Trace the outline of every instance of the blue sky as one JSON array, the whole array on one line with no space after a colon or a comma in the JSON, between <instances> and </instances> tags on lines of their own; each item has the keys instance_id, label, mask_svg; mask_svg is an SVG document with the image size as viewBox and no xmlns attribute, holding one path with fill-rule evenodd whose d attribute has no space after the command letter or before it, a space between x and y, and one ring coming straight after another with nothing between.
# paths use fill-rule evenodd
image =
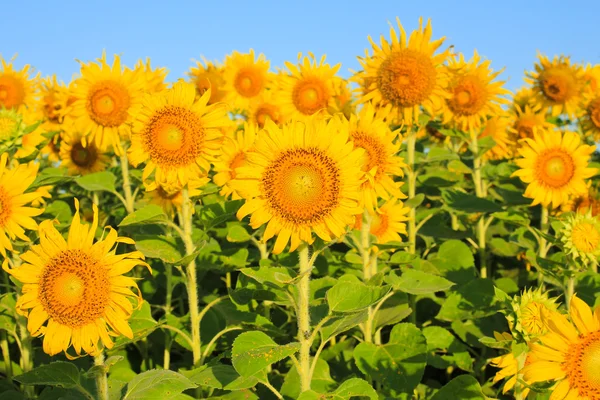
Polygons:
<instances>
[{"instance_id":1,"label":"blue sky","mask_svg":"<svg viewBox=\"0 0 600 400\"><path fill-rule=\"evenodd\" d=\"M153 1L25 1L11 0L2 4L2 33L0 37L0 54L8 59L18 52L17 66L29 63L44 75L55 74L67 82L79 69L76 59L87 61L99 57L105 48L109 55L120 52L126 65L133 65L138 58L151 57L153 65L166 66L170 72L167 79L174 80L182 76L202 54L211 60L222 60L231 50L246 51L251 48L264 53L271 61L271 67L282 66L285 60L296 61L298 51L313 51L318 57L325 52L330 63L343 63L339 74L348 78L350 69L358 69L357 55L362 55L369 44L366 36L389 35L389 24L398 16L408 32L417 27L419 16L432 19L434 38L446 36L447 42L469 57L476 48L480 54L491 60L493 69L506 68L503 75L509 89L516 89L523 84L523 71L532 68L538 50L548 55L565 53L577 62L600 63L600 23L600 1L584 0L576 2L531 0L479 1L283 1Z\"/></svg>"}]
</instances>

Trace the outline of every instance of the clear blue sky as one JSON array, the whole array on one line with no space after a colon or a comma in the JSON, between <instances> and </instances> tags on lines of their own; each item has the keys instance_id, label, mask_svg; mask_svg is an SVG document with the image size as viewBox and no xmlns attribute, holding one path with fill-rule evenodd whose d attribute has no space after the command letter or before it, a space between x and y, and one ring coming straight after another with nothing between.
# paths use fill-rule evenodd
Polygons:
<instances>
[{"instance_id":1,"label":"clear blue sky","mask_svg":"<svg viewBox=\"0 0 600 400\"><path fill-rule=\"evenodd\" d=\"M532 68L538 50L549 55L563 53L572 56L573 61L600 63L600 1L589 0L573 1L506 0L502 1L285 1L236 1L230 0L188 1L72 1L10 0L2 2L2 24L0 38L0 52L6 59L18 52L17 66L30 63L45 76L54 73L67 82L79 69L75 58L87 61L99 57L105 48L109 55L120 52L125 63L132 66L138 58L151 57L153 65L166 66L170 72L167 79L174 80L183 76L196 59L203 55L210 59L222 60L232 50L246 51L251 48L264 53L271 61L271 67L282 66L285 60L295 61L298 52L312 51L318 56L325 53L331 63L341 62L340 75L349 77L348 69L358 69L357 55L362 55L369 44L366 36L389 35L388 22L399 16L407 32L417 27L419 16L432 19L434 39L445 35L448 43L470 56L475 48L484 56L492 60L492 68L507 67L503 75L509 89L516 89L523 84L523 70Z\"/></svg>"}]
</instances>

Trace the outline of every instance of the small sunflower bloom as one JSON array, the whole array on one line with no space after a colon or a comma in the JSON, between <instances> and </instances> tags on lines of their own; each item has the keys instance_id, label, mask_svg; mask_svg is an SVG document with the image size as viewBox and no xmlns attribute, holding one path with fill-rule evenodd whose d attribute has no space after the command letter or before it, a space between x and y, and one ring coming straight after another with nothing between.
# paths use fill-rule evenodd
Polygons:
<instances>
[{"instance_id":1,"label":"small sunflower bloom","mask_svg":"<svg viewBox=\"0 0 600 400\"><path fill-rule=\"evenodd\" d=\"M589 212L585 214L578 213L568 216L559 235L560 240L563 244L566 253L570 255L575 259L581 260L585 264L598 262L598 257L600 254L600 221Z\"/></svg>"},{"instance_id":2,"label":"small sunflower bloom","mask_svg":"<svg viewBox=\"0 0 600 400\"><path fill-rule=\"evenodd\" d=\"M105 170L108 166L110 162L110 158L105 149L100 148L97 142L92 142L86 143L85 136L73 128L67 130L63 137L60 149L60 155L61 165L67 168L69 175L85 175Z\"/></svg>"},{"instance_id":3,"label":"small sunflower bloom","mask_svg":"<svg viewBox=\"0 0 600 400\"><path fill-rule=\"evenodd\" d=\"M25 65L21 70L15 70L13 63L16 56L8 62L0 56L0 109L4 108L16 111L22 111L27 108L33 106L35 94L37 90L37 82L39 74L30 79L31 68L29 64Z\"/></svg>"},{"instance_id":4,"label":"small sunflower bloom","mask_svg":"<svg viewBox=\"0 0 600 400\"><path fill-rule=\"evenodd\" d=\"M192 67L188 73L190 78L190 82L194 84L196 88L197 97L199 98L210 89L210 97L206 104L210 105L218 103L224 100L227 94L227 91L225 87L224 68L220 65L209 61L204 58L202 62L196 61L196 67Z\"/></svg>"},{"instance_id":5,"label":"small sunflower bloom","mask_svg":"<svg viewBox=\"0 0 600 400\"><path fill-rule=\"evenodd\" d=\"M231 110L247 110L250 102L265 91L271 79L269 71L270 64L263 54L259 54L256 58L254 51L251 49L249 53L243 54L236 51L226 57L224 65L224 74L226 97L224 101L229 103Z\"/></svg>"}]
</instances>

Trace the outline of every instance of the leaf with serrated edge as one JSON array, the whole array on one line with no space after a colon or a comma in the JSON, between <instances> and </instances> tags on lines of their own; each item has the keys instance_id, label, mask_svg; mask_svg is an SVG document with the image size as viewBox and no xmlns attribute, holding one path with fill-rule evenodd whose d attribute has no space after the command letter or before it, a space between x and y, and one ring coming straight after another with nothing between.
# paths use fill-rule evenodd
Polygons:
<instances>
[{"instance_id":1,"label":"leaf with serrated edge","mask_svg":"<svg viewBox=\"0 0 600 400\"><path fill-rule=\"evenodd\" d=\"M240 375L246 377L254 375L273 363L281 360L297 352L300 347L300 343L295 342L284 345L279 345L263 332L257 331L241 333L234 341L232 349L232 362L235 369Z\"/></svg>"}]
</instances>

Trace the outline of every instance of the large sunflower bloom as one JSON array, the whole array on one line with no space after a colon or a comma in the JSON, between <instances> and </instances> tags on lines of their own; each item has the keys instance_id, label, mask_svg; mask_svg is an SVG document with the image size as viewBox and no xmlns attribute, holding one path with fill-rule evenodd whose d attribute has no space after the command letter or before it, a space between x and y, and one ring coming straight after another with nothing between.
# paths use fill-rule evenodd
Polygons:
<instances>
[{"instance_id":1,"label":"large sunflower bloom","mask_svg":"<svg viewBox=\"0 0 600 400\"><path fill-rule=\"evenodd\" d=\"M297 120L305 119L315 114L328 115L328 110L335 107L336 83L336 74L340 67L340 63L332 67L325 61L326 57L324 54L318 62L313 53L309 53L304 58L300 52L297 66L289 62L284 63L291 74L280 73L276 79L276 99L282 108L283 114Z\"/></svg>"},{"instance_id":2,"label":"large sunflower bloom","mask_svg":"<svg viewBox=\"0 0 600 400\"><path fill-rule=\"evenodd\" d=\"M79 203L75 200L76 211L66 241L54 226L53 221L47 220L39 224L40 243L20 257L26 262L17 268L9 269L7 263L3 264L4 269L23 284L22 293L16 305L18 311L28 318L27 328L32 336L44 335L43 348L48 355L54 355L67 350L72 345L78 356L83 351L91 355L99 354L102 349L100 342L109 349L114 345L111 336L123 335L133 339L133 333L127 321L134 310L129 298L134 296L141 305L141 297L132 292L131 287L140 292L134 280L122 275L138 265L149 267L143 260L143 255L139 252L116 254L114 247L117 243L134 244L133 240L117 236L117 232L110 227L107 236L94 243L94 239L98 225L98 208L93 206L94 215L92 225L80 224Z\"/></svg>"},{"instance_id":3,"label":"large sunflower bloom","mask_svg":"<svg viewBox=\"0 0 600 400\"><path fill-rule=\"evenodd\" d=\"M549 329L548 333L540 337L538 341L529 344L532 353L536 358L532 363L523 368L522 372L525 380L528 384L547 381L557 381L557 385L552 390L551 400L574 400L579 399L596 400L600 399L600 306L592 313L590 307L577 297L573 296L570 303L570 323L562 313L554 312L547 318L546 323Z\"/></svg>"},{"instance_id":4,"label":"large sunflower bloom","mask_svg":"<svg viewBox=\"0 0 600 400\"><path fill-rule=\"evenodd\" d=\"M39 74L32 78L29 78L30 70L30 65L28 64L18 71L14 69L13 65L14 57L7 63L5 59L0 56L1 65L0 72L0 108L12 109L17 111L21 111L25 108L33 105L35 93L37 89L37 79Z\"/></svg>"},{"instance_id":5,"label":"large sunflower bloom","mask_svg":"<svg viewBox=\"0 0 600 400\"><path fill-rule=\"evenodd\" d=\"M587 187L585 181L596 173L596 168L588 168L588 159L595 149L593 146L581 144L579 134L572 132L551 131L543 135L535 134L533 139L524 139L523 145L518 151L523 158L516 160L517 165L521 168L512 175L517 176L528 185L523 196L534 199L532 205L541 204L555 208L568 201L570 195L587 192Z\"/></svg>"},{"instance_id":6,"label":"large sunflower bloom","mask_svg":"<svg viewBox=\"0 0 600 400\"><path fill-rule=\"evenodd\" d=\"M584 83L584 74L583 69L579 66L571 63L569 57L559 56L555 56L551 62L548 57L539 54L539 64L535 64L535 71L527 73L526 82L532 85L535 96L532 100L535 105L539 105L544 110L550 109L552 116L558 116L562 114L566 114L570 117L575 117L579 109L579 105Z\"/></svg>"},{"instance_id":7,"label":"large sunflower bloom","mask_svg":"<svg viewBox=\"0 0 600 400\"><path fill-rule=\"evenodd\" d=\"M190 80L195 86L198 97L200 97L211 88L210 97L207 103L209 105L223 101L226 96L227 92L225 88L224 68L220 65L210 62L203 58L203 63L197 61L196 67L192 67L188 73Z\"/></svg>"},{"instance_id":8,"label":"large sunflower bloom","mask_svg":"<svg viewBox=\"0 0 600 400\"><path fill-rule=\"evenodd\" d=\"M366 103L358 115L352 114L348 120L340 116L341 125L349 134L356 148L361 148L365 150L364 168L366 179L361 188L364 206L373 214L379 198L388 200L392 197L401 198L405 197L399 189L402 183L394 180L395 176L403 176L403 169L405 165L403 159L397 155L401 142L398 138L398 131L391 131L384 118L388 115L389 107L376 113L372 103Z\"/></svg>"},{"instance_id":9,"label":"large sunflower bloom","mask_svg":"<svg viewBox=\"0 0 600 400\"><path fill-rule=\"evenodd\" d=\"M264 242L277 234L273 252L280 254L291 240L290 252L295 250L302 242L310 243L314 241L312 231L325 241L329 241L344 234L348 226L354 224L354 216L363 212L359 206L363 151L354 147L347 132L340 129L336 120L326 121L316 118L304 121L292 121L281 128L268 121L255 142L255 151L247 153L247 166L236 169L236 179L233 187L246 201L236 214L240 220L251 213L250 226L255 229L267 223L263 238Z\"/></svg>"},{"instance_id":10,"label":"large sunflower bloom","mask_svg":"<svg viewBox=\"0 0 600 400\"><path fill-rule=\"evenodd\" d=\"M30 240L25 233L24 228L30 230L37 230L38 226L33 217L40 215L44 211L41 209L28 207L24 206L39 198L40 194L36 192L25 193L28 187L32 184L36 177L39 165L32 163L28 165L22 164L15 164L12 169L7 169L8 153L3 153L0 158L0 253L6 258L6 250L13 251L11 240L19 239L27 242Z\"/></svg>"},{"instance_id":11,"label":"large sunflower bloom","mask_svg":"<svg viewBox=\"0 0 600 400\"><path fill-rule=\"evenodd\" d=\"M445 38L440 39L430 42L432 32L430 19L424 28L420 17L418 30L412 32L409 38L397 18L400 34L400 39L394 28L390 28L391 43L381 36L381 45L377 45L370 36L369 39L373 49L373 55L358 59L364 70L356 74L352 79L362 87L358 90L364 94L359 101L364 102L372 101L376 107L383 106L390 104L396 109L405 124L410 125L418 119L422 107L431 113L440 109L444 99L449 96L445 91L447 84L447 74L442 66L451 54L448 49L436 55L433 55L443 43Z\"/></svg>"},{"instance_id":12,"label":"large sunflower bloom","mask_svg":"<svg viewBox=\"0 0 600 400\"><path fill-rule=\"evenodd\" d=\"M99 148L97 142L91 142L86 144L84 140L84 135L79 133L75 130L68 130L63 136L63 140L60 149L60 157L62 166L66 167L70 175L84 175L105 170L110 162L110 157L106 154L106 150Z\"/></svg>"},{"instance_id":13,"label":"large sunflower bloom","mask_svg":"<svg viewBox=\"0 0 600 400\"><path fill-rule=\"evenodd\" d=\"M466 63L462 52L457 60L451 60L448 69L451 75L447 89L450 95L446 100L442 115L443 123L453 122L459 129L473 133L477 130L488 117L497 115L502 113L501 104L508 104L508 100L502 96L511 93L502 87L505 81L493 81L502 71L493 72L490 66L491 61L487 60L483 61L475 50L473 58Z\"/></svg>"},{"instance_id":14,"label":"large sunflower bloom","mask_svg":"<svg viewBox=\"0 0 600 400\"><path fill-rule=\"evenodd\" d=\"M210 95L210 89L199 99L195 100L196 93L194 85L178 81L171 89L152 95L148 94L144 97L143 106L134 123L132 130L131 146L128 152L130 162L135 166L146 162L142 177L145 182L154 171L154 180L158 185L183 187L188 181L203 178L210 169L210 163L219 152L222 138L221 129L229 123L224 105L207 105Z\"/></svg>"},{"instance_id":15,"label":"large sunflower bloom","mask_svg":"<svg viewBox=\"0 0 600 400\"><path fill-rule=\"evenodd\" d=\"M73 119L76 129L81 132L90 132L90 141L95 140L100 148L105 148L112 146L117 154L122 153L121 140L129 138L131 122L138 113L142 91L146 82L143 77L128 68L122 68L119 55L115 55L112 67L107 64L105 52L97 63L81 64L81 77L75 81L73 93L75 100L72 104L69 111L69 117Z\"/></svg>"},{"instance_id":16,"label":"large sunflower bloom","mask_svg":"<svg viewBox=\"0 0 600 400\"><path fill-rule=\"evenodd\" d=\"M226 57L224 67L225 90L227 94L226 100L232 110L247 110L249 103L266 90L270 77L269 70L270 64L263 54L259 54L255 60L255 54L252 48L248 54L242 54L236 51Z\"/></svg>"}]
</instances>

